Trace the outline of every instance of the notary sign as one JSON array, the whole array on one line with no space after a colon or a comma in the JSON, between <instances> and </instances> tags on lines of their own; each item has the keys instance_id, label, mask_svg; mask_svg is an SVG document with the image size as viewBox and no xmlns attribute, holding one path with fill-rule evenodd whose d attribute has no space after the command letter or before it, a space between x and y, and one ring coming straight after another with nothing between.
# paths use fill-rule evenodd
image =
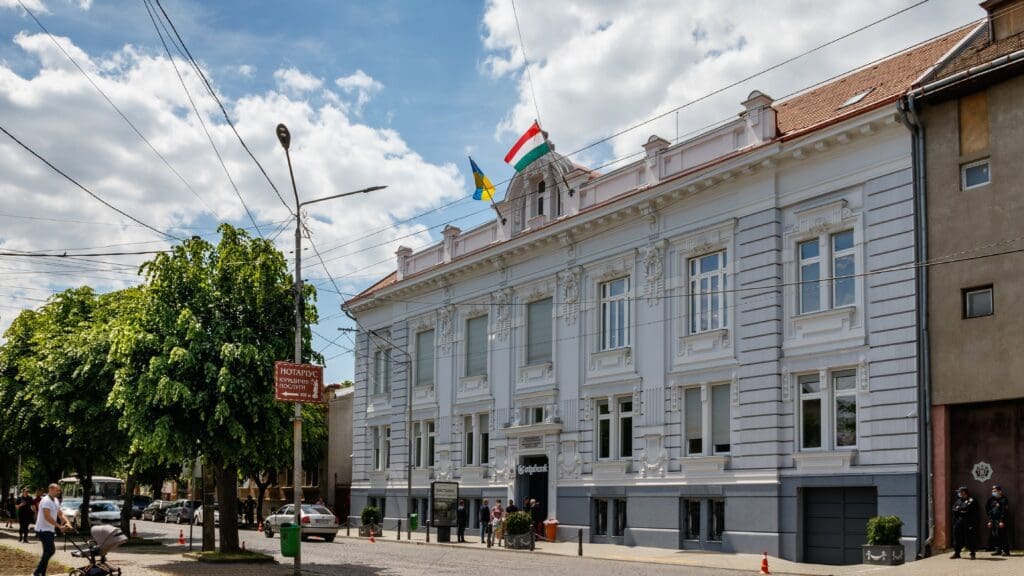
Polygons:
<instances>
[{"instance_id":1,"label":"notary sign","mask_svg":"<svg viewBox=\"0 0 1024 576\"><path fill-rule=\"evenodd\" d=\"M301 364L279 361L275 363L275 398L280 401L304 403L324 403L323 382L323 367L309 364Z\"/></svg>"}]
</instances>

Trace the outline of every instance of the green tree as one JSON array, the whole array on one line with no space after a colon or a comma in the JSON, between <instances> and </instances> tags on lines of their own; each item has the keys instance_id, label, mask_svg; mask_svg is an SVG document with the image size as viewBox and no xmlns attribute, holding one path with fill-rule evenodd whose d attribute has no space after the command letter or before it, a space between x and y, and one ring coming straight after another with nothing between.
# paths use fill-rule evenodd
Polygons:
<instances>
[{"instance_id":1,"label":"green tree","mask_svg":"<svg viewBox=\"0 0 1024 576\"><path fill-rule=\"evenodd\" d=\"M130 435L132 453L154 455L166 462L181 462L201 454L215 472L221 509L220 541L223 552L238 550L237 483L239 468L249 461L260 461L267 449L289 444L291 406L273 400L273 362L292 357L294 346L293 280L283 255L267 240L250 238L246 232L225 224L220 227L221 238L217 246L196 237L142 265L147 284L140 307L131 318L123 318L116 332L114 350L124 368L118 372L112 400L124 413L122 424ZM309 324L316 322L315 290L306 286L303 336L304 350L311 350ZM307 352L306 359L320 360L320 356Z\"/></svg>"}]
</instances>

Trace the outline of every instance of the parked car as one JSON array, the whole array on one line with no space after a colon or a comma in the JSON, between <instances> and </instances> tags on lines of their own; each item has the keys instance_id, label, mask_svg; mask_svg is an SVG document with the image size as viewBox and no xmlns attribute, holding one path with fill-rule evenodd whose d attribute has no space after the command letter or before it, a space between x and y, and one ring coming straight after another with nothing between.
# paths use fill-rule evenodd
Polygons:
<instances>
[{"instance_id":1,"label":"parked car","mask_svg":"<svg viewBox=\"0 0 1024 576\"><path fill-rule=\"evenodd\" d=\"M60 508L66 519L74 525L74 520L82 503L82 498L70 498L66 497L61 500Z\"/></svg>"},{"instance_id":2,"label":"parked car","mask_svg":"<svg viewBox=\"0 0 1024 576\"><path fill-rule=\"evenodd\" d=\"M153 500L151 497L142 495L134 495L132 498L132 510L131 517L135 519L141 519L142 513L145 509Z\"/></svg>"},{"instance_id":3,"label":"parked car","mask_svg":"<svg viewBox=\"0 0 1024 576\"><path fill-rule=\"evenodd\" d=\"M102 501L89 504L89 519L91 525L110 524L119 524L121 516L121 509L116 503L108 501ZM69 518L73 526L80 526L82 521L82 510L80 505L73 518Z\"/></svg>"},{"instance_id":4,"label":"parked car","mask_svg":"<svg viewBox=\"0 0 1024 576\"><path fill-rule=\"evenodd\" d=\"M142 520L158 521L164 521L166 512L174 503L170 500L153 500L153 501L142 510L141 517Z\"/></svg>"},{"instance_id":5,"label":"parked car","mask_svg":"<svg viewBox=\"0 0 1024 576\"><path fill-rule=\"evenodd\" d=\"M196 525L202 525L204 520L204 514L203 512L204 508L200 505L195 511L193 515L193 520ZM213 505L214 513L214 524L219 525L220 520L219 509L219 505Z\"/></svg>"},{"instance_id":6,"label":"parked car","mask_svg":"<svg viewBox=\"0 0 1024 576\"><path fill-rule=\"evenodd\" d=\"M190 523L197 507L201 506L201 502L197 500L182 500L175 501L173 505L165 511L165 522L181 524L184 523Z\"/></svg>"},{"instance_id":7,"label":"parked car","mask_svg":"<svg viewBox=\"0 0 1024 576\"><path fill-rule=\"evenodd\" d=\"M333 542L340 527L338 519L331 510L324 506L308 504L303 504L301 508L301 540L307 540L309 536L315 536L323 538L326 542ZM289 504L282 507L275 513L264 519L264 533L268 538L272 538L275 532L279 531L282 524L294 522L294 505Z\"/></svg>"}]
</instances>

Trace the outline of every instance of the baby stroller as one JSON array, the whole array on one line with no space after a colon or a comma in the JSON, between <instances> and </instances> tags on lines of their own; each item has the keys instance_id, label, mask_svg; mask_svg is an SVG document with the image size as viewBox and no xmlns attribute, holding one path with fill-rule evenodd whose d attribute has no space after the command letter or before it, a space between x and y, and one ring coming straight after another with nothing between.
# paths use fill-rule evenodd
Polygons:
<instances>
[{"instance_id":1,"label":"baby stroller","mask_svg":"<svg viewBox=\"0 0 1024 576\"><path fill-rule=\"evenodd\" d=\"M85 549L79 545L69 533L68 538L76 550L72 552L73 556L89 560L89 565L71 571L70 576L121 576L121 569L110 565L107 561L106 555L115 548L128 541L128 537L118 528L114 526L101 525L92 527L91 532L92 540L85 541Z\"/></svg>"}]
</instances>

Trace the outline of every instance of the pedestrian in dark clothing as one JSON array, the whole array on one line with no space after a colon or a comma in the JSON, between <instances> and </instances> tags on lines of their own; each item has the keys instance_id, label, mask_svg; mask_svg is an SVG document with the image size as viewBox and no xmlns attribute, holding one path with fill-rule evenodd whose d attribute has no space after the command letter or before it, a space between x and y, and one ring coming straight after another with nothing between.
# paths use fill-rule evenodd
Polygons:
<instances>
[{"instance_id":1,"label":"pedestrian in dark clothing","mask_svg":"<svg viewBox=\"0 0 1024 576\"><path fill-rule=\"evenodd\" d=\"M457 541L461 543L466 542L465 538L465 534L469 519L469 511L465 503L464 499L459 499L458 504L456 517L457 523Z\"/></svg>"},{"instance_id":2,"label":"pedestrian in dark clothing","mask_svg":"<svg viewBox=\"0 0 1024 576\"><path fill-rule=\"evenodd\" d=\"M967 548L970 552L970 558L975 560L976 552L976 531L978 508L978 504L970 495L966 485L958 488L958 497L953 506L953 530L954 554L949 558L954 559L961 558L961 550Z\"/></svg>"},{"instance_id":3,"label":"pedestrian in dark clothing","mask_svg":"<svg viewBox=\"0 0 1024 576\"><path fill-rule=\"evenodd\" d=\"M478 519L480 527L480 531L481 543L484 543L487 529L490 525L491 513L488 500L484 498L478 512Z\"/></svg>"},{"instance_id":4,"label":"pedestrian in dark clothing","mask_svg":"<svg viewBox=\"0 0 1024 576\"><path fill-rule=\"evenodd\" d=\"M29 534L29 528L33 521L35 516L32 507L34 501L27 488L23 488L21 497L17 501L16 507L17 511L17 516L19 524L19 542L28 542Z\"/></svg>"},{"instance_id":5,"label":"pedestrian in dark clothing","mask_svg":"<svg viewBox=\"0 0 1024 576\"><path fill-rule=\"evenodd\" d=\"M245 522L247 526L251 528L255 525L254 523L254 519L256 504L250 493L244 503L244 508Z\"/></svg>"},{"instance_id":6,"label":"pedestrian in dark clothing","mask_svg":"<svg viewBox=\"0 0 1024 576\"><path fill-rule=\"evenodd\" d=\"M1010 517L1008 498L1003 494L1001 485L995 484L992 488L991 495L986 504L986 513L988 517L988 526L990 530L990 545L995 549L993 556L1010 556L1008 538L1008 525Z\"/></svg>"},{"instance_id":7,"label":"pedestrian in dark clothing","mask_svg":"<svg viewBox=\"0 0 1024 576\"><path fill-rule=\"evenodd\" d=\"M12 523L17 514L16 501L13 494L7 497L3 502L3 512L6 517L6 528L12 528Z\"/></svg>"},{"instance_id":8,"label":"pedestrian in dark clothing","mask_svg":"<svg viewBox=\"0 0 1024 576\"><path fill-rule=\"evenodd\" d=\"M512 499L509 499L508 502L506 509L505 507L506 514L511 514L520 510L518 508Z\"/></svg>"},{"instance_id":9,"label":"pedestrian in dark clothing","mask_svg":"<svg viewBox=\"0 0 1024 576\"><path fill-rule=\"evenodd\" d=\"M537 499L533 499L530 506L530 511L537 536L543 536L543 523L545 514L541 507L541 503Z\"/></svg>"}]
</instances>

